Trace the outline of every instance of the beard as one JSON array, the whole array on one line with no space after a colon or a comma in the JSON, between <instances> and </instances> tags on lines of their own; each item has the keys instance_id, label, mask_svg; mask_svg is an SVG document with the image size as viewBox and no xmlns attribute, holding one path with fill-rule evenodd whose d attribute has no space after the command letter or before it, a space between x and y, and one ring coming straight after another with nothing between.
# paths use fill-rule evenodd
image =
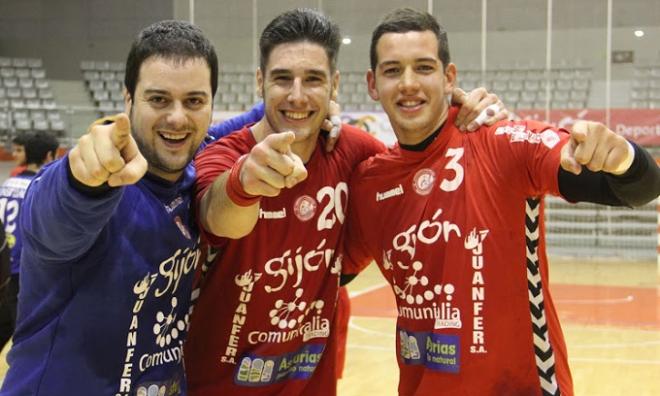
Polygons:
<instances>
[{"instance_id":1,"label":"beard","mask_svg":"<svg viewBox=\"0 0 660 396\"><path fill-rule=\"evenodd\" d=\"M177 128L172 128L167 124L162 122L155 125L153 135L139 131L133 130L132 135L137 145L140 152L146 160L150 171L157 170L157 173L174 174L182 172L188 165L191 161L198 147L190 146L184 162L179 159L168 158L168 153L160 153L157 149L155 143L157 138L155 130L161 129L166 129L176 131ZM189 139L196 135L196 128L191 125L186 125L182 128L177 129L180 130L192 131L192 135L186 138ZM134 113L132 107L129 116L133 129L137 124L133 118Z\"/></svg>"}]
</instances>

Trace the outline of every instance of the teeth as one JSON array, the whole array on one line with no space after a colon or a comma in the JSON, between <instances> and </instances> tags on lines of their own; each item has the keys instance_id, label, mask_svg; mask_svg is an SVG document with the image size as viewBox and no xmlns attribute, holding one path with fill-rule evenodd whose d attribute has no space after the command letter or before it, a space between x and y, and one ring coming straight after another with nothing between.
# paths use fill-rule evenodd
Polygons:
<instances>
[{"instance_id":1,"label":"teeth","mask_svg":"<svg viewBox=\"0 0 660 396\"><path fill-rule=\"evenodd\" d=\"M308 117L310 113L308 112L295 112L285 111L284 113L287 118L289 118L297 120L303 119Z\"/></svg>"},{"instance_id":2,"label":"teeth","mask_svg":"<svg viewBox=\"0 0 660 396\"><path fill-rule=\"evenodd\" d=\"M401 104L402 106L407 107L413 107L418 105L421 104L421 101L402 101Z\"/></svg>"},{"instance_id":3,"label":"teeth","mask_svg":"<svg viewBox=\"0 0 660 396\"><path fill-rule=\"evenodd\" d=\"M181 140L185 139L187 135L185 134L172 134L163 132L159 133L165 138L169 140Z\"/></svg>"}]
</instances>

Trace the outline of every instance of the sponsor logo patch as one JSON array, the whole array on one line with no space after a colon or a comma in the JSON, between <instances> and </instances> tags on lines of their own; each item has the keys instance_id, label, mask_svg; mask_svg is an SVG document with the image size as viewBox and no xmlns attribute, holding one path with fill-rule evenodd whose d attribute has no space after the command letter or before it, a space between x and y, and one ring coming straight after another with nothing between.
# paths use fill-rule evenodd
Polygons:
<instances>
[{"instance_id":1,"label":"sponsor logo patch","mask_svg":"<svg viewBox=\"0 0 660 396\"><path fill-rule=\"evenodd\" d=\"M321 344L309 344L294 352L279 356L268 356L249 355L242 357L236 371L234 378L234 382L239 385L254 387L267 385L287 380L302 380L309 379L313 374L321 358L325 345Z\"/></svg>"},{"instance_id":2,"label":"sponsor logo patch","mask_svg":"<svg viewBox=\"0 0 660 396\"><path fill-rule=\"evenodd\" d=\"M453 373L458 373L460 368L460 336L454 335L436 334L428 332L411 332L398 328L400 355L405 364L412 365L423 365L432 370L437 371Z\"/></svg>"},{"instance_id":3,"label":"sponsor logo patch","mask_svg":"<svg viewBox=\"0 0 660 396\"><path fill-rule=\"evenodd\" d=\"M431 169L426 168L418 171L415 175L413 179L413 187L416 193L420 195L428 195L433 188L436 180L436 176L435 172Z\"/></svg>"},{"instance_id":4,"label":"sponsor logo patch","mask_svg":"<svg viewBox=\"0 0 660 396\"><path fill-rule=\"evenodd\" d=\"M313 218L315 214L318 205L316 201L311 197L307 195L303 195L296 200L294 204L294 213L298 219L304 222L309 220Z\"/></svg>"}]
</instances>

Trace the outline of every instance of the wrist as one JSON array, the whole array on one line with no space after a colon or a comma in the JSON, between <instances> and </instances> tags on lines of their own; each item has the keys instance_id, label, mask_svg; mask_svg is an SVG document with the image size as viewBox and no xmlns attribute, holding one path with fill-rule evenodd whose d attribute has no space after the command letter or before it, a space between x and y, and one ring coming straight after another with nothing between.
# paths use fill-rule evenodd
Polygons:
<instances>
[{"instance_id":1,"label":"wrist","mask_svg":"<svg viewBox=\"0 0 660 396\"><path fill-rule=\"evenodd\" d=\"M249 194L243 187L240 180L240 174L242 166L248 155L242 155L230 169L230 173L226 183L226 193L229 198L235 205L243 207L251 206L259 202L262 196Z\"/></svg>"},{"instance_id":2,"label":"wrist","mask_svg":"<svg viewBox=\"0 0 660 396\"><path fill-rule=\"evenodd\" d=\"M635 156L635 150L631 143L626 140L628 150L626 159L614 170L611 173L615 175L622 175L628 171L634 160Z\"/></svg>"}]
</instances>

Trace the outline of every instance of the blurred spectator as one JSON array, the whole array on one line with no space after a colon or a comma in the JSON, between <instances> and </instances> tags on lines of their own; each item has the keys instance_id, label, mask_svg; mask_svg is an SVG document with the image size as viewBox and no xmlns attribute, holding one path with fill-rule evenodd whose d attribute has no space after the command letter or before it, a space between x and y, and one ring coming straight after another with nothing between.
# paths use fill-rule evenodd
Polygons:
<instances>
[{"instance_id":1,"label":"blurred spectator","mask_svg":"<svg viewBox=\"0 0 660 396\"><path fill-rule=\"evenodd\" d=\"M22 172L26 169L25 146L25 142L30 135L24 134L18 134L12 141L12 156L17 166L10 171L10 177L14 177Z\"/></svg>"},{"instance_id":2,"label":"blurred spectator","mask_svg":"<svg viewBox=\"0 0 660 396\"><path fill-rule=\"evenodd\" d=\"M10 250L9 277L1 283L0 295L0 350L12 336L15 326L17 301L19 281L19 271L20 255L22 244L21 232L18 226L18 216L25 193L30 183L42 166L54 160L59 145L57 140L52 136L44 132L38 132L34 134L23 135L13 140L15 147L21 146L18 150L14 149L13 153L20 153L14 157L18 161L20 155L24 164L22 171L4 182L0 188L0 219L4 225L4 232L7 246Z\"/></svg>"}]
</instances>

